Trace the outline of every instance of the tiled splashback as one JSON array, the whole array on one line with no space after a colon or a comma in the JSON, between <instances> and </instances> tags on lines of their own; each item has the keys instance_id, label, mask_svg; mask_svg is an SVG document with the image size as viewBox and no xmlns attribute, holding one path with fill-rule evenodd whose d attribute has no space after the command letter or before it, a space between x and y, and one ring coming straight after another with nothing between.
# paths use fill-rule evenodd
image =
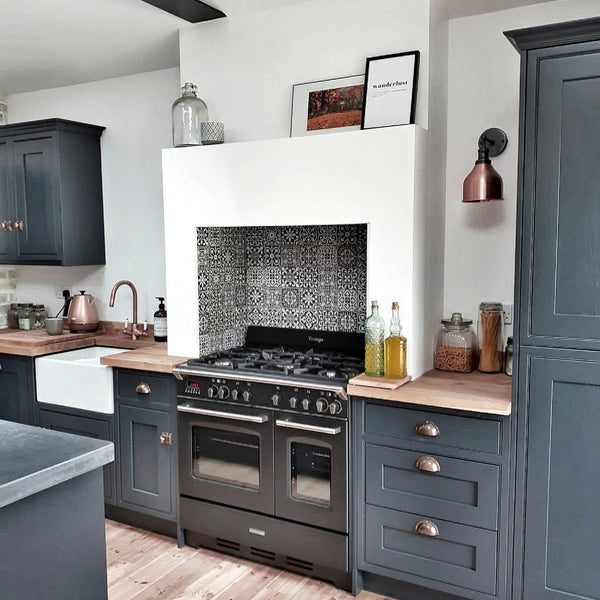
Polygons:
<instances>
[{"instance_id":1,"label":"tiled splashback","mask_svg":"<svg viewBox=\"0 0 600 600\"><path fill-rule=\"evenodd\" d=\"M248 227L197 227L198 268L199 344L200 355L221 349L227 349L244 343L247 325L257 325L337 331L363 332L366 307L367 258L367 224Z\"/></svg>"}]
</instances>

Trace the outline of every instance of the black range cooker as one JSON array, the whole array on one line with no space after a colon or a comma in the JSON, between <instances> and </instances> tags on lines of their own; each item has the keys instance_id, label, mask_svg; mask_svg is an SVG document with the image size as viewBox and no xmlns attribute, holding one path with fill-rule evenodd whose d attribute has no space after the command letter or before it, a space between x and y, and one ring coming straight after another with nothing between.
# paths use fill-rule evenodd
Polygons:
<instances>
[{"instance_id":1,"label":"black range cooker","mask_svg":"<svg viewBox=\"0 0 600 600\"><path fill-rule=\"evenodd\" d=\"M181 523L186 543L193 546L205 546L331 581L345 589L351 588L348 535L349 531L349 410L346 392L347 381L363 371L364 335L355 333L313 331L250 326L243 346L192 360L176 368L178 399L179 475Z\"/></svg>"}]
</instances>

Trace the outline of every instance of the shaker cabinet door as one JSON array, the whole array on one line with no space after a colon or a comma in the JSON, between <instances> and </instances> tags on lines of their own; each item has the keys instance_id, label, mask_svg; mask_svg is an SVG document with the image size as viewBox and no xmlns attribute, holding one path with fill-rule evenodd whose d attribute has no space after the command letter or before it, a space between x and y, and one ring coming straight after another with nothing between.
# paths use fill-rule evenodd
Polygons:
<instances>
[{"instance_id":1,"label":"shaker cabinet door","mask_svg":"<svg viewBox=\"0 0 600 600\"><path fill-rule=\"evenodd\" d=\"M532 125L525 130L525 164L523 174L523 222L520 342L526 345L600 349L600 169L597 164L600 153L600 42L572 45L569 51L563 47L529 51L526 120Z\"/></svg>"},{"instance_id":2,"label":"shaker cabinet door","mask_svg":"<svg viewBox=\"0 0 600 600\"><path fill-rule=\"evenodd\" d=\"M600 598L600 520L598 516L600 492L600 437L597 432L600 421L600 358L588 352L544 349L522 349L520 358L519 413L527 416L519 437L527 441L519 470L523 478L526 504L522 523L517 523L517 529L525 531L523 566L523 598L527 600L571 600Z\"/></svg>"},{"instance_id":3,"label":"shaker cabinet door","mask_svg":"<svg viewBox=\"0 0 600 600\"><path fill-rule=\"evenodd\" d=\"M174 431L174 424L169 413L126 405L120 405L119 410L120 497L120 504L133 510L150 509L151 513L161 517L171 516L174 510L172 503L172 487L171 464L172 446L163 439L163 433L170 433Z\"/></svg>"},{"instance_id":4,"label":"shaker cabinet door","mask_svg":"<svg viewBox=\"0 0 600 600\"><path fill-rule=\"evenodd\" d=\"M14 218L14 197L12 173L10 156L12 151L12 146L5 141L0 140L0 259L10 260L15 254L15 249L16 237L12 225Z\"/></svg>"},{"instance_id":5,"label":"shaker cabinet door","mask_svg":"<svg viewBox=\"0 0 600 600\"><path fill-rule=\"evenodd\" d=\"M27 424L32 424L33 420L34 388L33 381L33 365L32 358L0 354L0 419Z\"/></svg>"},{"instance_id":6,"label":"shaker cabinet door","mask_svg":"<svg viewBox=\"0 0 600 600\"><path fill-rule=\"evenodd\" d=\"M54 141L51 136L14 142L14 152L16 203L15 229L18 247L17 251L20 259L58 260L60 256L58 239L60 235L60 217L57 197L59 192L57 174L58 166L55 162L55 154Z\"/></svg>"}]
</instances>

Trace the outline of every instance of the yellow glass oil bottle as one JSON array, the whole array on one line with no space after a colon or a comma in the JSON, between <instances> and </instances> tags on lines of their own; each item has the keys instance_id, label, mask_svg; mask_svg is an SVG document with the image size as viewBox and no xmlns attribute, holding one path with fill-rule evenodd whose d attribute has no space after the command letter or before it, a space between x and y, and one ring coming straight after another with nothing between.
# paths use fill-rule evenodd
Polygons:
<instances>
[{"instance_id":1,"label":"yellow glass oil bottle","mask_svg":"<svg viewBox=\"0 0 600 600\"><path fill-rule=\"evenodd\" d=\"M399 306L398 302L392 302L392 314L390 326L390 336L385 339L385 377L397 379L404 379L407 375L407 363L406 352L407 342L406 338L401 335L401 328L399 316Z\"/></svg>"}]
</instances>

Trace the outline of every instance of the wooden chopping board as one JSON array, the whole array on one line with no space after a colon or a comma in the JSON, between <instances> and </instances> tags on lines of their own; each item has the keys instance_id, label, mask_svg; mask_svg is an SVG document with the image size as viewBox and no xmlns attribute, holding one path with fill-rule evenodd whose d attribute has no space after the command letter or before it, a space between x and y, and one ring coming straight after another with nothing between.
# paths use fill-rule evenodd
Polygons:
<instances>
[{"instance_id":1,"label":"wooden chopping board","mask_svg":"<svg viewBox=\"0 0 600 600\"><path fill-rule=\"evenodd\" d=\"M381 377L372 377L368 376L364 373L363 373L349 380L348 383L353 385L384 389L393 390L407 383L411 380L411 376L401 379L397 379Z\"/></svg>"}]
</instances>

